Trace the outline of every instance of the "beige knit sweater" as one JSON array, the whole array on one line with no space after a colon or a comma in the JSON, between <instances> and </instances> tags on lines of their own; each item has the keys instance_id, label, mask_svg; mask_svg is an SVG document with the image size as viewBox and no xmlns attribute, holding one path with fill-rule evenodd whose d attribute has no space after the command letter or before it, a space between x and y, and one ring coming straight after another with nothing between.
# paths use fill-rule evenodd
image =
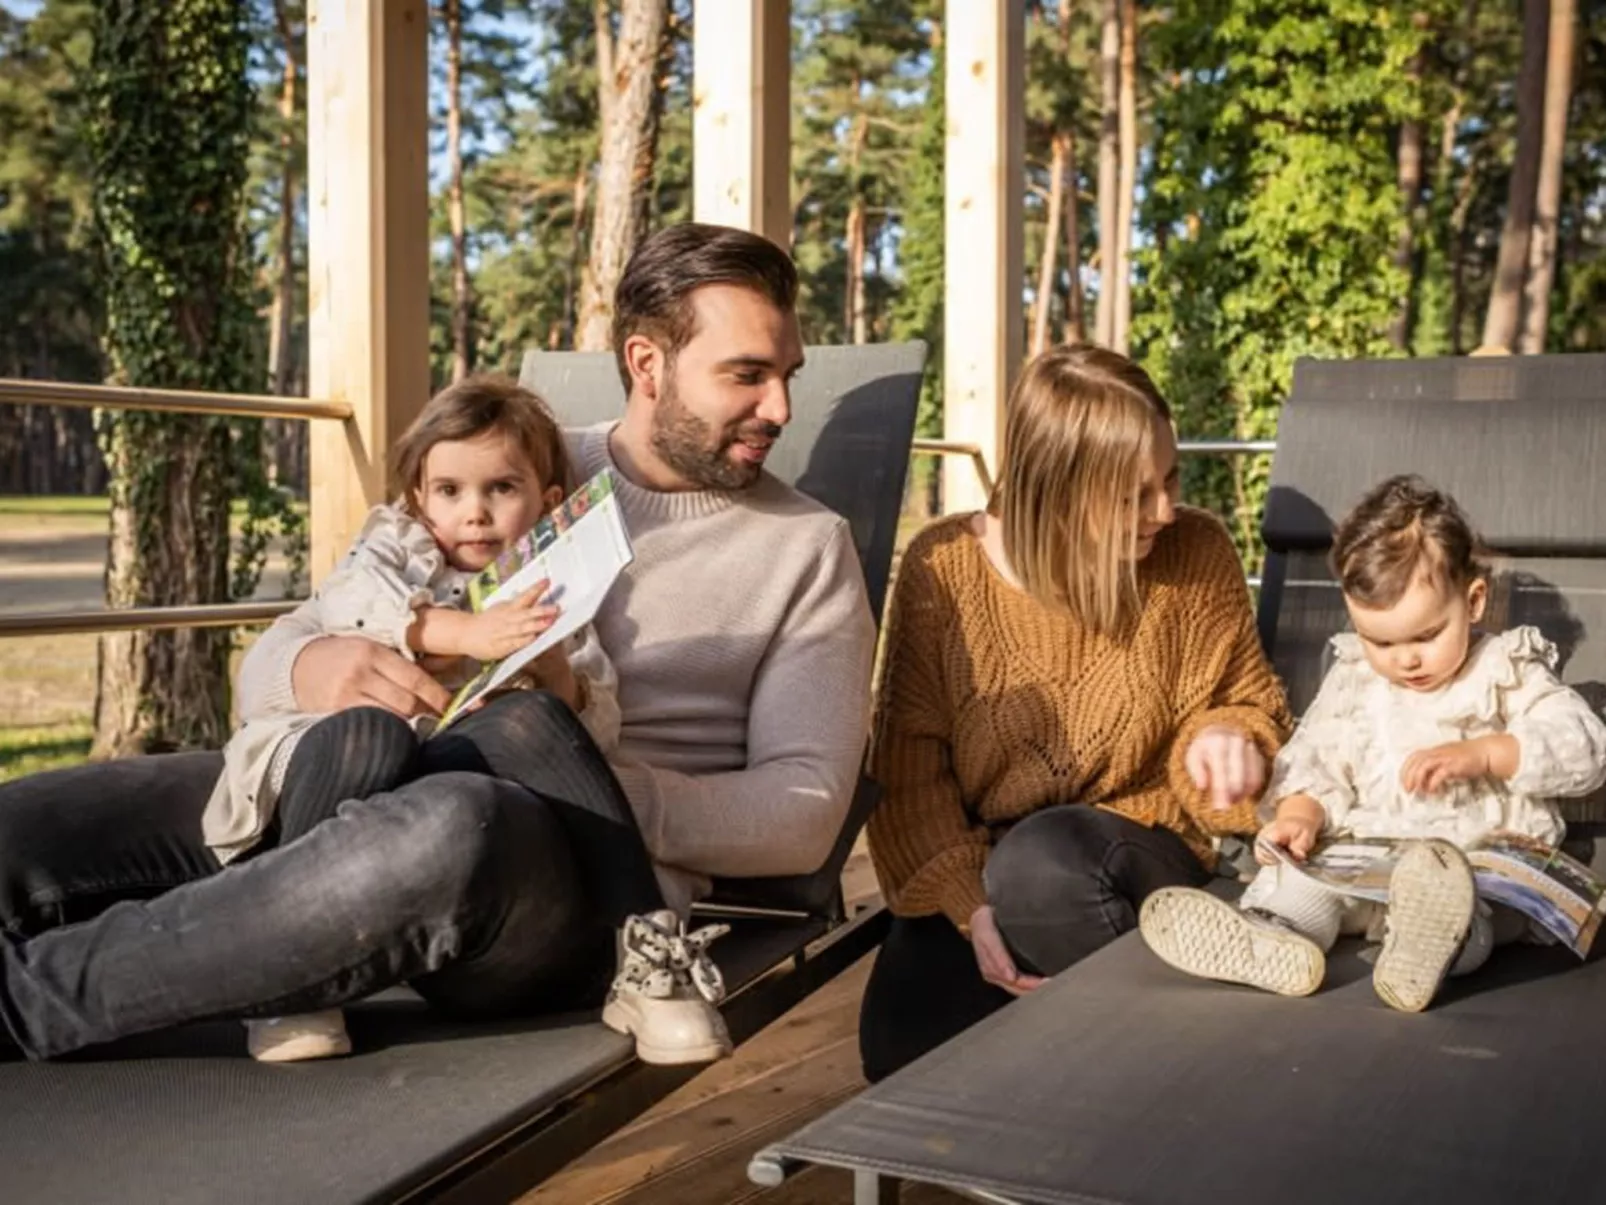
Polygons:
<instances>
[{"instance_id":1,"label":"beige knit sweater","mask_svg":"<svg viewBox=\"0 0 1606 1205\"><path fill-rule=\"evenodd\" d=\"M823 863L842 824L860 769L867 726L874 632L857 555L847 521L767 474L747 491L660 493L631 484L610 458L607 425L567 433L576 471L583 478L611 465L635 556L596 617L595 628L618 673L621 732L613 766L636 815L670 905L680 910L708 891L708 876L764 876L810 873ZM297 654L315 636L285 616L258 641L242 664L238 698L244 719L296 710L290 674Z\"/></svg>"},{"instance_id":2,"label":"beige knit sweater","mask_svg":"<svg viewBox=\"0 0 1606 1205\"><path fill-rule=\"evenodd\" d=\"M888 623L887 665L878 704L871 772L885 791L869 826L870 850L893 913L910 917L941 912L962 927L985 898L982 873L994 830L1046 806L1075 803L1105 807L1145 825L1161 824L1178 833L1206 863L1213 861L1208 833L1254 831L1253 802L1216 813L1186 775L1182 758L1195 733L1212 724L1229 724L1249 734L1270 761L1288 735L1290 720L1284 694L1258 643L1240 564L1224 527L1205 512L1183 508L1139 569L1144 608L1134 632L1125 644L1090 632L1067 615L1048 610L998 575L964 515L938 521L913 540L902 562Z\"/></svg>"}]
</instances>

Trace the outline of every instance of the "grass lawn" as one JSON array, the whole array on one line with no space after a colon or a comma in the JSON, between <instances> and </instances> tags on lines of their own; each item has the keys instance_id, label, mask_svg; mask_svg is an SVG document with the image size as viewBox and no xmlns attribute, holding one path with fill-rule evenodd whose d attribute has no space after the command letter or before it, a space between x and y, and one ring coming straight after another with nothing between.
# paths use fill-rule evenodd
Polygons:
<instances>
[{"instance_id":1,"label":"grass lawn","mask_svg":"<svg viewBox=\"0 0 1606 1205\"><path fill-rule=\"evenodd\" d=\"M0 782L22 777L33 773L77 764L86 758L90 747L91 727L87 719L75 719L42 726L0 728Z\"/></svg>"}]
</instances>

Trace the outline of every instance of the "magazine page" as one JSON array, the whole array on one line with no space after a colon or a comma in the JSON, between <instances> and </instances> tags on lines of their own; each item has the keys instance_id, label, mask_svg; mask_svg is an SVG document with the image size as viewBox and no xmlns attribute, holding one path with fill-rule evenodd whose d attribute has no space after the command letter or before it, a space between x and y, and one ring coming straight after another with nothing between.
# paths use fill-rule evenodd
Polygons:
<instances>
[{"instance_id":1,"label":"magazine page","mask_svg":"<svg viewBox=\"0 0 1606 1205\"><path fill-rule=\"evenodd\" d=\"M1390 877L1404 846L1400 841L1384 838L1341 838L1317 846L1304 862L1297 861L1282 847L1258 843L1256 848L1270 851L1280 864L1309 877L1331 890L1352 898L1386 903Z\"/></svg>"},{"instance_id":2,"label":"magazine page","mask_svg":"<svg viewBox=\"0 0 1606 1205\"><path fill-rule=\"evenodd\" d=\"M551 583L546 597L562 609L556 623L528 646L488 666L458 692L435 730L443 730L474 702L496 690L535 659L573 635L592 620L611 586L634 557L617 499L611 470L604 469L573 493L506 552L471 581L468 588L471 608L478 613L512 598L544 579Z\"/></svg>"},{"instance_id":3,"label":"magazine page","mask_svg":"<svg viewBox=\"0 0 1606 1205\"><path fill-rule=\"evenodd\" d=\"M1587 956L1600 925L1606 886L1588 867L1561 851L1516 833L1498 832L1480 841L1466 852L1476 874L1480 896L1521 911L1581 957Z\"/></svg>"}]
</instances>

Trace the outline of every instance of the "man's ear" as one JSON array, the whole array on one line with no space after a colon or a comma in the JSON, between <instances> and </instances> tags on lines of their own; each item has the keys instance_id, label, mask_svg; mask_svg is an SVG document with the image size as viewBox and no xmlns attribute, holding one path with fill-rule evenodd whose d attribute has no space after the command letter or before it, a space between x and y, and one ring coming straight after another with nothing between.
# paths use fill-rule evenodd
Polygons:
<instances>
[{"instance_id":1,"label":"man's ear","mask_svg":"<svg viewBox=\"0 0 1606 1205\"><path fill-rule=\"evenodd\" d=\"M630 335L625 342L623 350L624 361L632 381L631 392L640 391L642 395L656 401L660 385L664 359L661 349L647 336L639 333Z\"/></svg>"},{"instance_id":2,"label":"man's ear","mask_svg":"<svg viewBox=\"0 0 1606 1205\"><path fill-rule=\"evenodd\" d=\"M1486 579L1478 578L1468 587L1468 599L1469 615L1471 623L1475 624L1481 621L1485 612L1488 596L1488 585Z\"/></svg>"}]
</instances>

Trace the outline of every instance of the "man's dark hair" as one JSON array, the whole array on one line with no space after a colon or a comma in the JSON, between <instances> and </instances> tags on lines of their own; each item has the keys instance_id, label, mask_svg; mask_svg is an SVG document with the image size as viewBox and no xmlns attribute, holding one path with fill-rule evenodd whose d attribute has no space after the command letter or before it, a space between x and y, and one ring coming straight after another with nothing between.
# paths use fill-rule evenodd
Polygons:
<instances>
[{"instance_id":1,"label":"man's dark hair","mask_svg":"<svg viewBox=\"0 0 1606 1205\"><path fill-rule=\"evenodd\" d=\"M623 345L631 335L642 334L659 344L670 361L696 334L696 317L689 295L701 287L724 284L750 288L782 310L794 310L798 291L797 269L786 252L762 236L735 228L688 222L664 228L642 241L627 264L616 291L612 335L620 376L627 392L632 387Z\"/></svg>"}]
</instances>

